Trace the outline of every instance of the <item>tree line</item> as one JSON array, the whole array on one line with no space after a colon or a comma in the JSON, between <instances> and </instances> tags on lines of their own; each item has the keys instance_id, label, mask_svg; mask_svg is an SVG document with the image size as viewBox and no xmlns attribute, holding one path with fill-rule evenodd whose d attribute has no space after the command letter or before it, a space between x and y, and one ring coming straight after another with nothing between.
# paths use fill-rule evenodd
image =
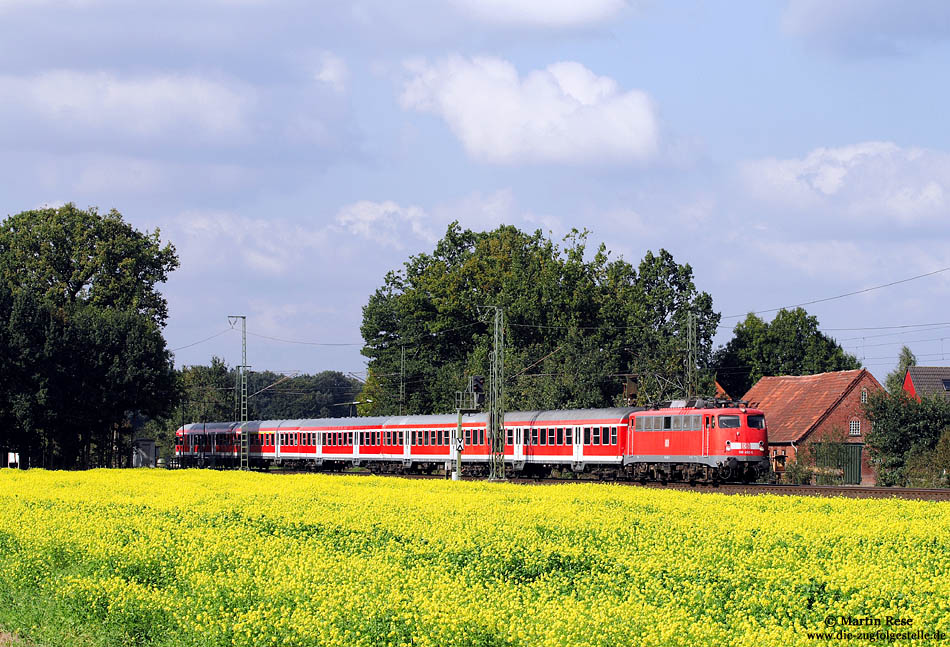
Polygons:
<instances>
[{"instance_id":1,"label":"tree line","mask_svg":"<svg viewBox=\"0 0 950 647\"><path fill-rule=\"evenodd\" d=\"M174 429L183 422L239 419L235 405L237 372L215 357L209 366L175 367L162 332L168 317L168 306L158 287L180 263L173 245L160 243L160 231L138 232L115 209L105 214L67 204L61 207L30 210L9 217L0 224L0 393L0 457L5 465L8 452L19 454L22 467L73 468L126 465L130 460L132 439L136 433L158 439L166 456L171 452ZM272 387L282 376L263 371L249 375L251 393L260 390L250 401L249 414L253 418L289 418L348 415L353 408L339 403L355 401L359 383L336 372L302 375Z\"/></svg>"},{"instance_id":2,"label":"tree line","mask_svg":"<svg viewBox=\"0 0 950 647\"><path fill-rule=\"evenodd\" d=\"M723 348L712 348L721 320L710 295L697 287L691 265L678 262L668 250L647 251L637 265L611 255L604 245L588 250L588 232L574 230L561 241L508 226L477 233L452 223L431 252L411 256L400 269L388 273L364 306L361 330L369 372L364 385L335 371L289 377L263 371L249 375L249 419L277 419L342 416L439 413L453 410L455 392L466 389L469 376L487 375L494 338L491 307L504 309L505 391L507 409L581 408L655 402L692 395L713 397L717 381L732 397L740 397L763 375L814 373L859 368L860 362L819 330L818 320L800 308L779 311L769 323L752 313L733 328L733 337ZM0 450L20 452L24 464L66 468L121 464L129 455L129 443L136 432L160 438L169 452L173 430L181 423L239 419L238 371L217 357L205 366L175 367L162 333L169 312L158 287L180 263L172 244L161 245L159 231L137 232L114 210L104 214L67 205L18 213L0 225ZM881 469L899 478L938 449L941 405L896 405L893 397L870 412Z\"/></svg>"}]
</instances>

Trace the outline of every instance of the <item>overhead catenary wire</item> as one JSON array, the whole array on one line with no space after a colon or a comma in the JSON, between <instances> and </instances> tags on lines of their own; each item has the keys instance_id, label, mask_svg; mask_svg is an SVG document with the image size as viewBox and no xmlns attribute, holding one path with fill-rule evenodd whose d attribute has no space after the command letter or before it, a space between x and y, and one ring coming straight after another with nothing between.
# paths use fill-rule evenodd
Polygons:
<instances>
[{"instance_id":1,"label":"overhead catenary wire","mask_svg":"<svg viewBox=\"0 0 950 647\"><path fill-rule=\"evenodd\" d=\"M794 308L821 303L857 295L905 283L949 271L950 267L946 267L930 272L903 279L880 285L874 286L851 292L835 296L817 299L791 305L755 311L754 312L723 316L722 319L732 319L746 316L749 314L760 314L774 312L785 309Z\"/></svg>"},{"instance_id":2,"label":"overhead catenary wire","mask_svg":"<svg viewBox=\"0 0 950 647\"><path fill-rule=\"evenodd\" d=\"M174 352L188 348L204 343L227 333L232 331L234 329L229 327L217 333L205 338L189 344L182 346L170 349L171 352Z\"/></svg>"}]
</instances>

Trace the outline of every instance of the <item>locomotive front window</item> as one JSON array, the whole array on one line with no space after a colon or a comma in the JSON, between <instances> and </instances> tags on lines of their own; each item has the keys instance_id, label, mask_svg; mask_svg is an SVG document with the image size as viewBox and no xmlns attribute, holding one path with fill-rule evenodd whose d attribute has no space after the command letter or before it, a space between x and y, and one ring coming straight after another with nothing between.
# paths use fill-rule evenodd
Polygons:
<instances>
[{"instance_id":1,"label":"locomotive front window","mask_svg":"<svg viewBox=\"0 0 950 647\"><path fill-rule=\"evenodd\" d=\"M764 415L749 415L747 418L748 426L754 429L766 429Z\"/></svg>"},{"instance_id":2,"label":"locomotive front window","mask_svg":"<svg viewBox=\"0 0 950 647\"><path fill-rule=\"evenodd\" d=\"M721 428L738 428L740 425L740 419L738 415L718 415L720 429Z\"/></svg>"}]
</instances>

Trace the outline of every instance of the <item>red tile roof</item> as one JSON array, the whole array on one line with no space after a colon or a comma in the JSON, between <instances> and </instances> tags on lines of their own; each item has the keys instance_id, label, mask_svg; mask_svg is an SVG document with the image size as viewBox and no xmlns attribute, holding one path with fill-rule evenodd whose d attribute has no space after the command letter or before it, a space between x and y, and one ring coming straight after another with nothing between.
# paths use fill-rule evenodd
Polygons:
<instances>
[{"instance_id":1,"label":"red tile roof","mask_svg":"<svg viewBox=\"0 0 950 647\"><path fill-rule=\"evenodd\" d=\"M741 399L748 401L750 407L761 409L765 414L768 426L769 442L798 442L814 429L834 407L858 382L866 370L860 369L803 376L762 377Z\"/></svg>"},{"instance_id":2,"label":"red tile roof","mask_svg":"<svg viewBox=\"0 0 950 647\"><path fill-rule=\"evenodd\" d=\"M731 400L731 397L717 381L715 381L715 397L722 399Z\"/></svg>"}]
</instances>

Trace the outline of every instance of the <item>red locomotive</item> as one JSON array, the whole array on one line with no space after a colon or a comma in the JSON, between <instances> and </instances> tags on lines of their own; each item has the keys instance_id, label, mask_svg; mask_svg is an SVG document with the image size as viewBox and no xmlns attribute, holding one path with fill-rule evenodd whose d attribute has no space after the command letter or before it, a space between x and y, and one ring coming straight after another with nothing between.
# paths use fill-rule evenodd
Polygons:
<instances>
[{"instance_id":1,"label":"red locomotive","mask_svg":"<svg viewBox=\"0 0 950 647\"><path fill-rule=\"evenodd\" d=\"M555 469L594 473L604 477L640 480L724 481L753 479L768 470L767 428L763 412L745 407L745 402L697 401L673 401L658 408L619 408L508 412L505 417L505 455L510 469L520 474L544 476ZM287 464L327 469L363 466L378 472L431 471L442 467L452 469L458 422L457 415L406 416L254 421L245 423L199 423L186 425L176 431L176 454L181 465L238 465L242 430L248 432L250 465ZM491 452L486 427L487 414L464 414L462 424L463 464L469 471L486 471Z\"/></svg>"}]
</instances>

